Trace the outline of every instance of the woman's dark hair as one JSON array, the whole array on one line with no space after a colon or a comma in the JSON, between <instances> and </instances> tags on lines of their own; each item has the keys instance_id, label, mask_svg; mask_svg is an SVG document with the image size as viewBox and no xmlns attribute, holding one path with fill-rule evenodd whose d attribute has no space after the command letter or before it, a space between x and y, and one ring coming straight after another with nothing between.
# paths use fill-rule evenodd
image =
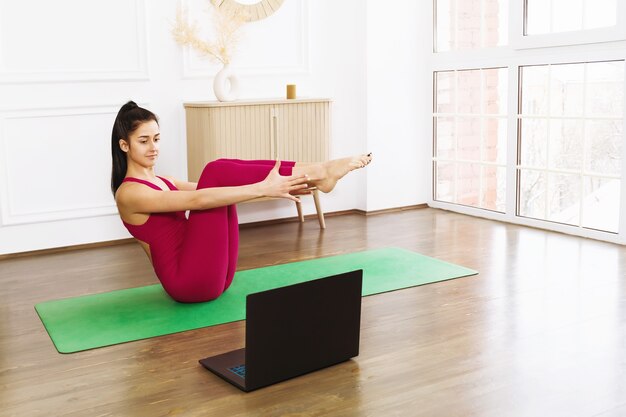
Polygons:
<instances>
[{"instance_id":1,"label":"woman's dark hair","mask_svg":"<svg viewBox=\"0 0 626 417\"><path fill-rule=\"evenodd\" d=\"M118 113L113 126L111 140L112 162L111 189L114 196L126 175L127 167L127 154L120 148L119 139L125 139L130 144L129 136L144 122L154 121L158 123L158 119L156 115L150 111L138 106L134 101L129 101L121 107Z\"/></svg>"}]
</instances>

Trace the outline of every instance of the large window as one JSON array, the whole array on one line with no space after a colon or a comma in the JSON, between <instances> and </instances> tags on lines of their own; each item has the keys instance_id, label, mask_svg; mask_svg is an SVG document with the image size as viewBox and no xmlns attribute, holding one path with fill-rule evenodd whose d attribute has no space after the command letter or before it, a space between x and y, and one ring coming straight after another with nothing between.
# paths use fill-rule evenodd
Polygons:
<instances>
[{"instance_id":1,"label":"large window","mask_svg":"<svg viewBox=\"0 0 626 417\"><path fill-rule=\"evenodd\" d=\"M626 6L619 0L434 0L435 20L433 67L433 205L488 217L625 243L626 219L621 209L625 194L622 177L625 131L625 82L626 16L620 16ZM579 44L575 49L561 49L562 45Z\"/></svg>"}]
</instances>

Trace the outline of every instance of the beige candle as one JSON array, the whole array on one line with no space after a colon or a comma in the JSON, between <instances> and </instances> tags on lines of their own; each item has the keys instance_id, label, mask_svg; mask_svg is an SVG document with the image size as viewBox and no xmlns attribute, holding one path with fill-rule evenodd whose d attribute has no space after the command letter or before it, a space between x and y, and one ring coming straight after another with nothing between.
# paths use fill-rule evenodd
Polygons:
<instances>
[{"instance_id":1,"label":"beige candle","mask_svg":"<svg viewBox=\"0 0 626 417\"><path fill-rule=\"evenodd\" d=\"M288 84L286 90L286 98L289 99L296 99L296 85L294 84Z\"/></svg>"}]
</instances>

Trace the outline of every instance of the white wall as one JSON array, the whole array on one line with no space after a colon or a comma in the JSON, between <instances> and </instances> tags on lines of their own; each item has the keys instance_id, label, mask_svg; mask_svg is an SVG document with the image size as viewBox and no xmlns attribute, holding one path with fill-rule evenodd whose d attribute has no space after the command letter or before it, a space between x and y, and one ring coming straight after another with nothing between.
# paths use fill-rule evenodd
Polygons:
<instances>
[{"instance_id":1,"label":"white wall","mask_svg":"<svg viewBox=\"0 0 626 417\"><path fill-rule=\"evenodd\" d=\"M367 5L367 99L368 149L376 155L376 163L367 169L367 202L366 209L370 211L425 203L428 199L430 188L427 173L431 163L429 153L431 138L429 133L432 122L432 95L430 62L432 50L432 1L397 0L384 2L368 0Z\"/></svg>"},{"instance_id":2,"label":"white wall","mask_svg":"<svg viewBox=\"0 0 626 417\"><path fill-rule=\"evenodd\" d=\"M117 109L129 98L149 108L160 116L163 141L157 174L186 177L186 150L183 101L214 100L211 77L220 67L183 51L172 39L169 32L176 8L175 1L115 0L97 3L74 0L32 0L20 2L0 0L0 254L119 239L129 237L118 218L110 191L110 131ZM430 93L423 90L429 78L424 62L430 55L430 36L424 28L426 19L413 0L396 0L391 8L373 1L347 0L288 0L272 17L247 26L233 64L241 75L242 98L282 97L286 83L297 83L299 96L332 97L333 103L331 156L336 157L373 150L377 159L368 169L347 176L331 194L323 196L322 205L327 212L357 208L369 210L422 203L427 200L426 172L415 159L425 139L419 134L428 120ZM239 206L241 223L296 215L290 202L277 201ZM197 20L206 19L202 0L186 1ZM391 58L396 69L390 79L386 67L386 58ZM312 202L305 198L305 213L314 213Z\"/></svg>"}]
</instances>

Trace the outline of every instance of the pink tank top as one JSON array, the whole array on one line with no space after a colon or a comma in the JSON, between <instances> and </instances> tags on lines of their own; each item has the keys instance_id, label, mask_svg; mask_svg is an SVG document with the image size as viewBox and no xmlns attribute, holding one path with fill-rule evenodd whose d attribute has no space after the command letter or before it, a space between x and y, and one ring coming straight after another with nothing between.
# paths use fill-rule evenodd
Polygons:
<instances>
[{"instance_id":1,"label":"pink tank top","mask_svg":"<svg viewBox=\"0 0 626 417\"><path fill-rule=\"evenodd\" d=\"M140 225L133 225L122 221L124 225L132 236L146 243L150 246L150 251L153 265L156 273L159 278L172 277L176 276L178 257L185 233L187 222L184 210L176 212L151 213L146 222ZM148 186L156 190L163 191L156 185L148 181L132 177L127 177L122 182L137 182ZM164 178L158 177L165 182L168 187L171 191L179 191L171 182Z\"/></svg>"}]
</instances>

